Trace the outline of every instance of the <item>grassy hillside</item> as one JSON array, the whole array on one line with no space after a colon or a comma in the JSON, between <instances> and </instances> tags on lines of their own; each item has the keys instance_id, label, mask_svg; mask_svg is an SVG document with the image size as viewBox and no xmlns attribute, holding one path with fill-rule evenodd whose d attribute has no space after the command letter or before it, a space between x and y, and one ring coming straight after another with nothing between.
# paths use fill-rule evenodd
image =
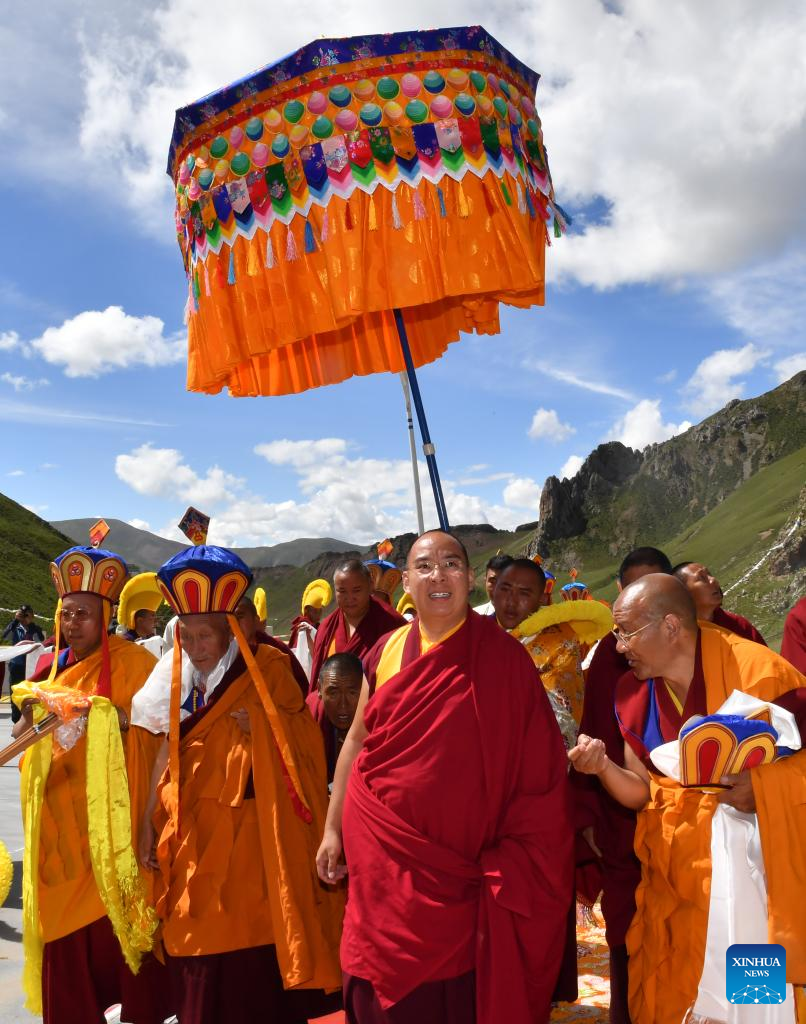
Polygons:
<instances>
[{"instance_id":1,"label":"grassy hillside","mask_svg":"<svg viewBox=\"0 0 806 1024\"><path fill-rule=\"evenodd\" d=\"M655 524L655 531L641 538L641 543L661 547L673 561L694 560L707 564L726 590L758 562L776 541L781 530L793 517L806 476L806 446L756 473L703 518L675 533L664 531L661 524ZM766 562L748 580L726 597L725 606L746 615L760 628L772 646L779 646L784 616L804 585L803 572L772 576ZM573 564L598 597L613 600L617 593L615 579L622 552L615 559L605 544L586 535L569 541L554 543L546 563L558 575L564 575Z\"/></svg>"},{"instance_id":2,"label":"grassy hillside","mask_svg":"<svg viewBox=\"0 0 806 1024\"><path fill-rule=\"evenodd\" d=\"M56 598L49 571L49 562L74 543L37 516L4 495L0 494L0 608L13 609L24 603L30 604L39 615L52 617L55 608ZM0 618L4 623L9 616L6 612L0 612Z\"/></svg>"}]
</instances>

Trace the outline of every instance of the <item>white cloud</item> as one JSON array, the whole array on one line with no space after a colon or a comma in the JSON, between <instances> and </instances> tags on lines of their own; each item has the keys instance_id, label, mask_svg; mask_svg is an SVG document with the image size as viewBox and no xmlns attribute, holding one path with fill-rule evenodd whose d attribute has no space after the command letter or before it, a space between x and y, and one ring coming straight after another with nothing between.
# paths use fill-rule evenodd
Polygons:
<instances>
[{"instance_id":1,"label":"white cloud","mask_svg":"<svg viewBox=\"0 0 806 1024\"><path fill-rule=\"evenodd\" d=\"M0 376L0 381L9 384L17 392L33 390L39 387L46 386L50 383L46 378L31 379L21 375L15 375L4 371Z\"/></svg>"},{"instance_id":2,"label":"white cloud","mask_svg":"<svg viewBox=\"0 0 806 1024\"><path fill-rule=\"evenodd\" d=\"M351 453L355 446L341 437L304 440L283 439L256 445L254 451L275 466L288 466L294 473L300 498L271 502L248 490L244 481L215 466L202 475L187 464L182 452L145 445L117 456L115 466L118 477L140 494L195 504L212 514L210 542L231 545L254 545L274 543L303 536L330 536L360 544L416 529L411 462L407 459L375 459ZM443 476L443 491L451 523L489 523L507 530L536 517L541 487L532 479L500 472L481 482L506 482L499 502L460 490L461 482ZM437 526L437 518L425 464L419 464L426 527ZM157 533L175 539L176 526L169 524Z\"/></svg>"},{"instance_id":3,"label":"white cloud","mask_svg":"<svg viewBox=\"0 0 806 1024\"><path fill-rule=\"evenodd\" d=\"M16 470L9 471L6 475L10 477L21 477L25 475L25 471L18 469L14 469Z\"/></svg>"},{"instance_id":4,"label":"white cloud","mask_svg":"<svg viewBox=\"0 0 806 1024\"><path fill-rule=\"evenodd\" d=\"M563 45L542 51L542 115L556 187L572 209L598 197L608 208L604 219L577 236L569 235L553 251L549 266L586 284L603 287L730 271L770 257L803 235L806 209L801 180L806 153L806 7L798 0L773 0L761 6L753 0L684 0L662 3L545 0L530 6L538 38L563 40ZM769 196L771 201L755 202L754 196Z\"/></svg>"},{"instance_id":5,"label":"white cloud","mask_svg":"<svg viewBox=\"0 0 806 1024\"><path fill-rule=\"evenodd\" d=\"M602 381L586 379L571 371L561 369L552 365L532 360L526 360L525 365L529 368L537 371L544 375L563 383L598 394L602 394L627 400L633 400L634 396L628 391Z\"/></svg>"},{"instance_id":6,"label":"white cloud","mask_svg":"<svg viewBox=\"0 0 806 1024\"><path fill-rule=\"evenodd\" d=\"M0 333L0 351L11 351L19 347L20 343L19 334L15 331L8 331Z\"/></svg>"},{"instance_id":7,"label":"white cloud","mask_svg":"<svg viewBox=\"0 0 806 1024\"><path fill-rule=\"evenodd\" d=\"M503 494L504 505L518 509L527 509L533 512L536 518L538 512L542 488L533 478L514 478L504 489Z\"/></svg>"},{"instance_id":8,"label":"white cloud","mask_svg":"<svg viewBox=\"0 0 806 1024\"><path fill-rule=\"evenodd\" d=\"M722 407L731 399L743 397L745 382L737 378L751 371L760 363L768 358L769 352L749 342L743 348L718 350L702 360L685 386L684 390L686 407L697 416L706 416Z\"/></svg>"},{"instance_id":9,"label":"white cloud","mask_svg":"<svg viewBox=\"0 0 806 1024\"><path fill-rule=\"evenodd\" d=\"M44 471L48 471L59 468L58 464L48 463L44 463L39 466L40 470Z\"/></svg>"},{"instance_id":10,"label":"white cloud","mask_svg":"<svg viewBox=\"0 0 806 1024\"><path fill-rule=\"evenodd\" d=\"M50 507L46 504L40 504L36 505L30 504L23 504L23 507L36 515L40 516Z\"/></svg>"},{"instance_id":11,"label":"white cloud","mask_svg":"<svg viewBox=\"0 0 806 1024\"><path fill-rule=\"evenodd\" d=\"M727 322L755 343L791 345L795 339L803 337L806 320L806 251L785 252L777 259L717 278L707 284L707 293L710 302Z\"/></svg>"},{"instance_id":12,"label":"white cloud","mask_svg":"<svg viewBox=\"0 0 806 1024\"><path fill-rule=\"evenodd\" d=\"M137 529L138 529L150 532L151 528L149 522L145 520L138 518L133 518L126 521L129 525Z\"/></svg>"},{"instance_id":13,"label":"white cloud","mask_svg":"<svg viewBox=\"0 0 806 1024\"><path fill-rule=\"evenodd\" d=\"M255 453L261 456L274 465L290 466L299 469L313 467L322 462L344 454L348 446L344 439L334 438L326 438L314 440L293 440L283 439L257 445L254 449Z\"/></svg>"},{"instance_id":14,"label":"white cloud","mask_svg":"<svg viewBox=\"0 0 806 1024\"><path fill-rule=\"evenodd\" d=\"M660 407L660 400L644 399L614 422L607 439L619 441L626 446L640 451L648 445L662 442L688 429L692 424L686 420L678 424L663 422Z\"/></svg>"},{"instance_id":15,"label":"white cloud","mask_svg":"<svg viewBox=\"0 0 806 1024\"><path fill-rule=\"evenodd\" d=\"M239 478L226 472L217 466L210 467L203 476L184 463L182 454L178 450L157 448L144 444L128 454L120 454L115 459L115 474L138 493L150 496L173 497L197 506L204 512L226 501L234 499L244 482Z\"/></svg>"},{"instance_id":16,"label":"white cloud","mask_svg":"<svg viewBox=\"0 0 806 1024\"><path fill-rule=\"evenodd\" d=\"M571 479L577 473L584 463L584 458L580 456L572 454L566 461L559 471L559 479Z\"/></svg>"},{"instance_id":17,"label":"white cloud","mask_svg":"<svg viewBox=\"0 0 806 1024\"><path fill-rule=\"evenodd\" d=\"M777 379L780 384L786 381L799 372L806 369L806 352L800 352L784 358L774 364L774 368Z\"/></svg>"},{"instance_id":18,"label":"white cloud","mask_svg":"<svg viewBox=\"0 0 806 1024\"><path fill-rule=\"evenodd\" d=\"M566 423L561 422L556 411L552 409L548 410L541 407L535 412L527 435L534 439L545 438L558 442L565 440L576 432L576 428Z\"/></svg>"},{"instance_id":19,"label":"white cloud","mask_svg":"<svg viewBox=\"0 0 806 1024\"><path fill-rule=\"evenodd\" d=\"M140 365L152 367L168 365L182 361L187 354L184 333L165 337L163 320L152 316L130 316L120 306L110 306L102 311L85 311L66 321L60 326L47 328L41 336L31 342L32 347L49 363L63 366L67 377L96 377L114 370Z\"/></svg>"}]
</instances>

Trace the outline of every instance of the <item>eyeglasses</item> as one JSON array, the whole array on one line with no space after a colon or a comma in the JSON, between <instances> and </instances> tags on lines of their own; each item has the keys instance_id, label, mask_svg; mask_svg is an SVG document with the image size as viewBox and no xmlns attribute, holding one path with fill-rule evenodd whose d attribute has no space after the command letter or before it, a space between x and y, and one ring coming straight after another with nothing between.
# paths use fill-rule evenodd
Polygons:
<instances>
[{"instance_id":1,"label":"eyeglasses","mask_svg":"<svg viewBox=\"0 0 806 1024\"><path fill-rule=\"evenodd\" d=\"M61 623L80 622L85 622L89 620L92 614L91 609L81 607L73 610L61 609L60 618Z\"/></svg>"},{"instance_id":2,"label":"eyeglasses","mask_svg":"<svg viewBox=\"0 0 806 1024\"><path fill-rule=\"evenodd\" d=\"M623 633L616 626L610 630L618 642L622 643L625 647L629 647L633 638L644 630L650 626L655 624L657 620L653 620L636 630L629 633Z\"/></svg>"},{"instance_id":3,"label":"eyeglasses","mask_svg":"<svg viewBox=\"0 0 806 1024\"><path fill-rule=\"evenodd\" d=\"M447 574L457 574L466 571L467 567L461 559L455 558L449 558L439 561L418 561L413 567L413 571L419 575L424 577L429 576L437 569L439 569Z\"/></svg>"}]
</instances>

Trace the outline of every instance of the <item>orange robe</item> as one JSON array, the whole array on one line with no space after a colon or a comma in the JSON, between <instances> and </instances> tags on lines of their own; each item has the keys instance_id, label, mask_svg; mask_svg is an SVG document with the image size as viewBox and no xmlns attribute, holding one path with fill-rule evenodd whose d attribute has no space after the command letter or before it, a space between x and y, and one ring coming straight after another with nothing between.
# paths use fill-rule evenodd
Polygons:
<instances>
[{"instance_id":1,"label":"orange robe","mask_svg":"<svg viewBox=\"0 0 806 1024\"><path fill-rule=\"evenodd\" d=\"M635 847L642 866L642 879L636 893L637 912L628 933L630 1010L633 1024L679 1024L695 1001L704 964L711 881L711 821L717 798L659 775L656 770L650 774L650 801L638 814ZM768 942L783 944L787 950L787 981L799 986L806 982L806 944L804 940L803 909L806 904L806 749L786 759L751 770L767 880L769 917ZM806 685L806 679L783 659L760 644L704 624L700 634L707 714L715 713L735 689L769 702ZM620 715L625 714L626 675L619 684L616 701Z\"/></svg>"},{"instance_id":2,"label":"orange robe","mask_svg":"<svg viewBox=\"0 0 806 1024\"><path fill-rule=\"evenodd\" d=\"M183 721L180 734L179 830L169 813L170 789L167 772L159 786L156 816L159 867L157 912L163 922L163 942L172 957L193 957L274 945L285 989L333 989L341 986L338 952L342 911L342 895L319 884L316 878L315 857L323 830L327 803L326 769L321 733L307 709L286 657L273 647L259 645L253 654L274 703L291 751L310 815L294 799L266 712L240 654L205 706ZM244 733L230 713L243 707L249 712L251 734Z\"/></svg>"},{"instance_id":3,"label":"orange robe","mask_svg":"<svg viewBox=\"0 0 806 1024\"><path fill-rule=\"evenodd\" d=\"M42 939L46 943L67 935L106 915L93 874L88 841L86 742L85 736L68 752L54 744L52 761L46 784L41 815L39 851L39 911ZM111 702L129 714L132 698L153 669L156 659L143 648L117 637L109 637L111 671ZM58 676L59 684L90 694L94 692L101 666L101 649L65 669ZM122 739L128 762L128 733L122 733ZM137 836L135 810L132 806L133 836Z\"/></svg>"}]
</instances>

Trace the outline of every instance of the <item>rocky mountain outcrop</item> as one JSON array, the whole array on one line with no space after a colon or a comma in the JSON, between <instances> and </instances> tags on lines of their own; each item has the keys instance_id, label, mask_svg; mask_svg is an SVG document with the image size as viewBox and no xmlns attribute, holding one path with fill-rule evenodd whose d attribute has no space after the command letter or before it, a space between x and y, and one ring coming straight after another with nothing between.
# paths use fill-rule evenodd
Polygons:
<instances>
[{"instance_id":1,"label":"rocky mountain outcrop","mask_svg":"<svg viewBox=\"0 0 806 1024\"><path fill-rule=\"evenodd\" d=\"M548 478L542 491L539 522L529 552L548 555L552 543L586 535L589 539L605 541L614 553L652 536L669 536L682 526L708 513L758 470L806 445L806 372L801 372L783 385L755 399L729 402L724 409L677 437L637 452L615 441L597 447L572 479Z\"/></svg>"}]
</instances>

